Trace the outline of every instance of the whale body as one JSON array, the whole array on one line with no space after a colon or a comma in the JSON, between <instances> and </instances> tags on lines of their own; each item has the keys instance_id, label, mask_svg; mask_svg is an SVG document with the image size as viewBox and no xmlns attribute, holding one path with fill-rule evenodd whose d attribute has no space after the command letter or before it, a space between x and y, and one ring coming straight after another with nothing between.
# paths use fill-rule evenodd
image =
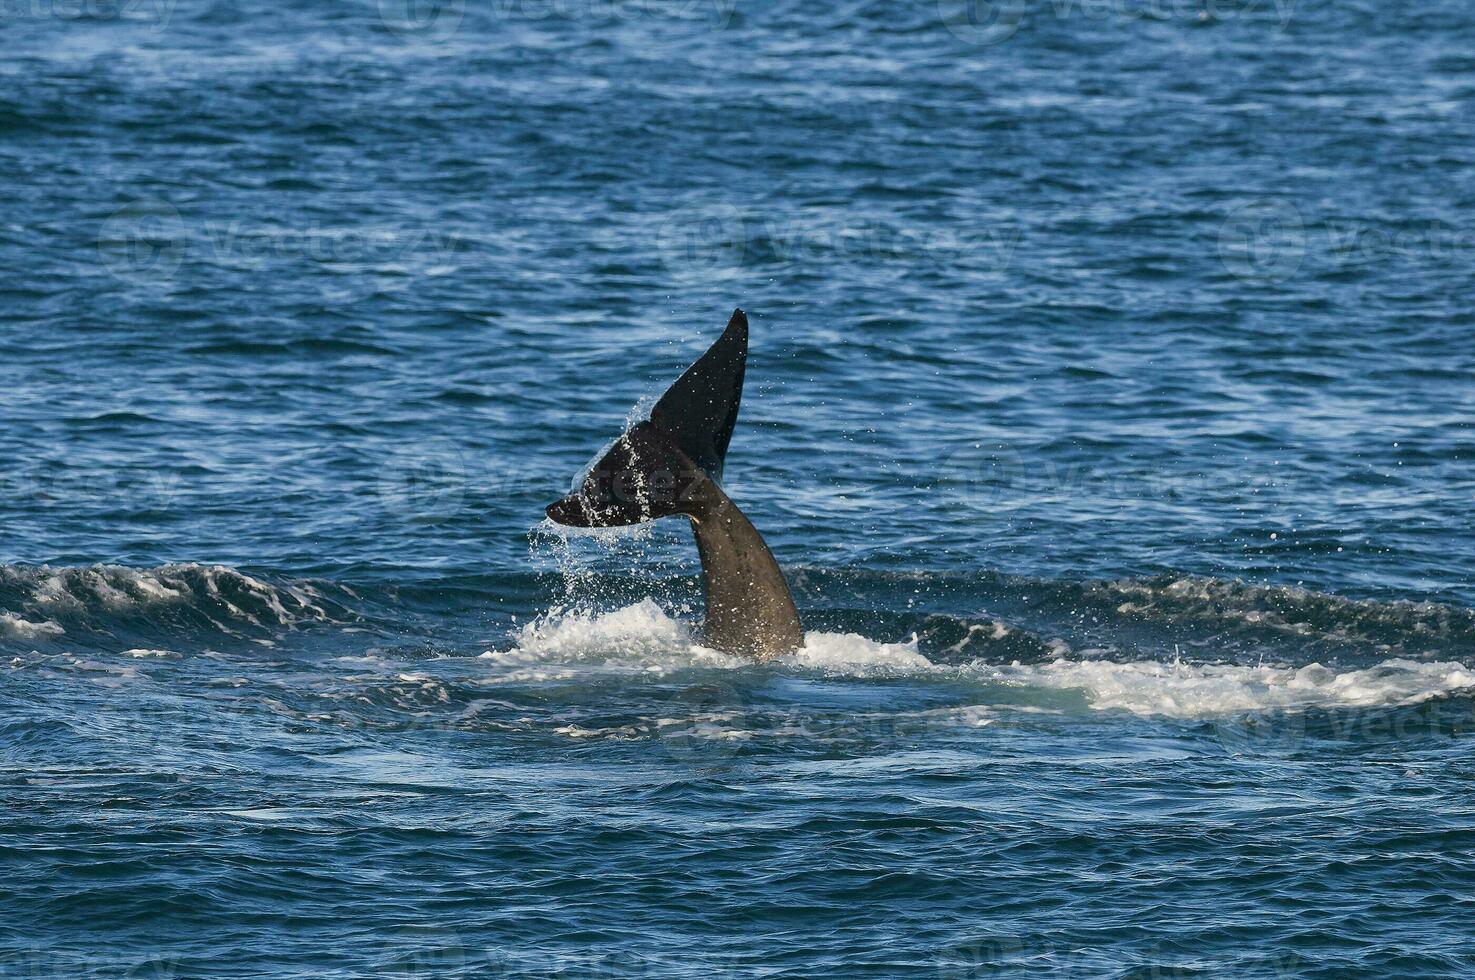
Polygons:
<instances>
[{"instance_id":1,"label":"whale body","mask_svg":"<svg viewBox=\"0 0 1475 980\"><path fill-rule=\"evenodd\" d=\"M576 527L626 526L678 515L690 519L702 567L706 609L704 641L715 649L763 660L797 650L804 642L799 616L783 572L759 532L720 486L726 453L737 419L747 359L748 321L742 309L735 310L722 336L671 387L654 406L648 418L627 430L593 466L580 487L545 510L555 523Z\"/></svg>"}]
</instances>

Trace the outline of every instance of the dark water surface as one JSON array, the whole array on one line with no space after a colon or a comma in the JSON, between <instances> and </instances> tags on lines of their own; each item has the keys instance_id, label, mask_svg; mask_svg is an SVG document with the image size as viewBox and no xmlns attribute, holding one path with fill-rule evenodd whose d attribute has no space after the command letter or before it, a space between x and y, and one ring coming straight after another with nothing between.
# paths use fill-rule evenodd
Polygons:
<instances>
[{"instance_id":1,"label":"dark water surface","mask_svg":"<svg viewBox=\"0 0 1475 980\"><path fill-rule=\"evenodd\" d=\"M1475 10L1463 3L799 3L230 4L24 0L0 13L0 259L0 977L278 977L1224 977L1475 976L1475 535L1475 313ZM753 315L753 355L726 482L789 571L810 632L804 652L760 669L701 648L695 550L676 523L615 540L563 539L540 518L585 461L699 352L739 304Z\"/></svg>"}]
</instances>

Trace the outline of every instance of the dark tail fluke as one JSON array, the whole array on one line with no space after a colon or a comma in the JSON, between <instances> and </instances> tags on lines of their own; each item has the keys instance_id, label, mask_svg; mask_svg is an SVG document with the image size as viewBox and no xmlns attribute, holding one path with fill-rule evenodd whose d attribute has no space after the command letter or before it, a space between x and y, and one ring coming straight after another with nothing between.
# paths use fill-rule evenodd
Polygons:
<instances>
[{"instance_id":1,"label":"dark tail fluke","mask_svg":"<svg viewBox=\"0 0 1475 980\"><path fill-rule=\"evenodd\" d=\"M604 527L633 524L679 514L689 515L702 565L706 603L705 642L717 649L762 660L797 650L805 642L801 622L783 572L758 531L717 483L738 414L747 355L747 319L741 310L735 311L721 338L657 401L650 418L627 431L594 466L578 490L547 508L548 517L559 523L583 527Z\"/></svg>"},{"instance_id":2,"label":"dark tail fluke","mask_svg":"<svg viewBox=\"0 0 1475 980\"><path fill-rule=\"evenodd\" d=\"M748 347L748 321L742 309L735 309L722 336L674 383L653 408L650 418L658 427L671 435L680 449L716 481L720 482L726 454L737 419L744 380Z\"/></svg>"},{"instance_id":3,"label":"dark tail fluke","mask_svg":"<svg viewBox=\"0 0 1475 980\"><path fill-rule=\"evenodd\" d=\"M650 417L623 434L590 471L581 488L546 508L548 517L558 523L578 527L609 527L635 524L667 516L691 513L693 494L704 480L719 481L739 410L748 347L748 322L741 309L735 310L722 336L671 387L655 405Z\"/></svg>"}]
</instances>

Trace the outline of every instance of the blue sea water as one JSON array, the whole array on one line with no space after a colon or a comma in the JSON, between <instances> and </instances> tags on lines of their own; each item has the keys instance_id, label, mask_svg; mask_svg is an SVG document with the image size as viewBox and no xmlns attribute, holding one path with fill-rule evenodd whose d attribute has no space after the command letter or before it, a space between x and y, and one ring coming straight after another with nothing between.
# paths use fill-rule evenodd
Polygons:
<instances>
[{"instance_id":1,"label":"blue sea water","mask_svg":"<svg viewBox=\"0 0 1475 980\"><path fill-rule=\"evenodd\" d=\"M798 0L500 0L486 3L23 0L0 5L0 258L0 977L1435 977L1475 975L1475 538L1475 317L1470 299L1475 242L1475 10L1454 0L815 3ZM725 481L788 570L810 636L803 652L759 668L701 647L699 574L688 530L672 521L622 536L563 536L541 516L589 458L701 351L740 304L754 319L747 389Z\"/></svg>"}]
</instances>

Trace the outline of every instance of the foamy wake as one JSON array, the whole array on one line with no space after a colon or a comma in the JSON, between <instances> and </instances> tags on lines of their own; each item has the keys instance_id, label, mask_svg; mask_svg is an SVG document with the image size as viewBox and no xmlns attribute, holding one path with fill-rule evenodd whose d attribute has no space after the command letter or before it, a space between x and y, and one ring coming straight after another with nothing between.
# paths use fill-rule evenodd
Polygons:
<instances>
[{"instance_id":1,"label":"foamy wake","mask_svg":"<svg viewBox=\"0 0 1475 980\"><path fill-rule=\"evenodd\" d=\"M1422 662L1400 659L1388 660L1368 668L1337 671L1317 663L1302 667L1225 665L1182 662L1115 662L1095 660L1077 661L1061 659L1038 665L970 665L965 672L978 679L1010 686L1081 691L1092 709L1123 710L1141 715L1193 719L1248 712L1408 705L1475 688L1475 671L1457 662Z\"/></svg>"},{"instance_id":2,"label":"foamy wake","mask_svg":"<svg viewBox=\"0 0 1475 980\"><path fill-rule=\"evenodd\" d=\"M651 599L607 613L555 610L518 629L511 649L483 653L481 658L507 669L504 680L547 680L567 678L590 672L661 674L693 668L735 669L752 666L750 661L701 646L685 621L672 616ZM931 665L916 649L915 641L896 644L879 643L856 634L808 633L805 648L777 663L848 676L914 673Z\"/></svg>"},{"instance_id":3,"label":"foamy wake","mask_svg":"<svg viewBox=\"0 0 1475 980\"><path fill-rule=\"evenodd\" d=\"M1002 706L1019 704L1018 689L1079 693L1089 709L1127 711L1138 715L1194 719L1249 712L1408 705L1451 694L1475 691L1475 670L1461 663L1393 659L1361 669L1334 669L1318 664L1302 666L1212 664L1183 661L1120 662L1062 657L1040 664L934 664L919 652L916 640L885 644L857 634L810 632L802 649L763 668L840 678L930 678L1011 691ZM687 670L752 668L751 662L701 646L686 623L648 599L612 612L554 611L517 630L512 648L481 654L495 669L488 682L531 682L570 679L595 674L662 676Z\"/></svg>"}]
</instances>

